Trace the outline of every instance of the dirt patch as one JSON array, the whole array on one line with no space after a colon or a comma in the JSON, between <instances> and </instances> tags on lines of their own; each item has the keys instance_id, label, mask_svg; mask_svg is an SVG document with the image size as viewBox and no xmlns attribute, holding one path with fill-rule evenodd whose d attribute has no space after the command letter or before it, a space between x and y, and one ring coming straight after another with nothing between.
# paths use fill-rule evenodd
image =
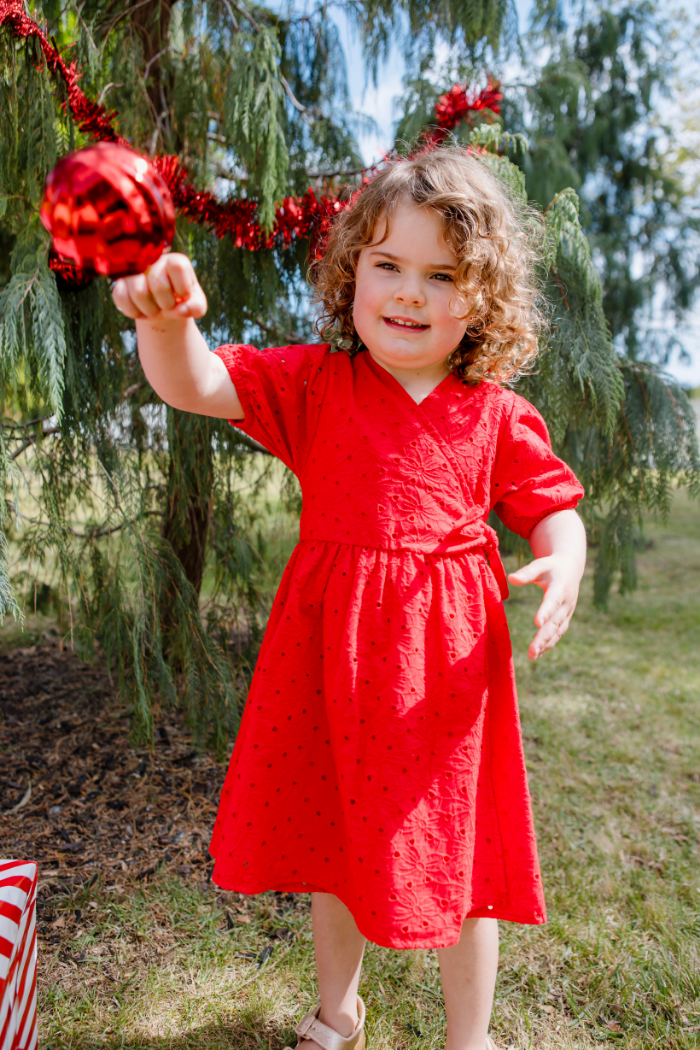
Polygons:
<instances>
[{"instance_id":1,"label":"dirt patch","mask_svg":"<svg viewBox=\"0 0 700 1050\"><path fill-rule=\"evenodd\" d=\"M166 867L179 875L208 881L212 867L208 846L226 766L195 750L191 737L178 712L168 711L157 717L154 748L130 746L128 712L121 707L103 661L89 667L57 644L44 644L0 654L0 817L3 828L1 850L4 857L38 861L41 883L58 880L76 888L103 874L107 880L122 874L141 882Z\"/></svg>"}]
</instances>

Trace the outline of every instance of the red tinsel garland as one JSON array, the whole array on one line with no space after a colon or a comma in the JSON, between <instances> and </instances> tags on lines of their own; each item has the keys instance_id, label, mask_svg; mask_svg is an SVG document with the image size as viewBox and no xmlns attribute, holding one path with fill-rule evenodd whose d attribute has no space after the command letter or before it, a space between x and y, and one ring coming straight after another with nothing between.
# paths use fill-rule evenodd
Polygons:
<instances>
[{"instance_id":1,"label":"red tinsel garland","mask_svg":"<svg viewBox=\"0 0 700 1050\"><path fill-rule=\"evenodd\" d=\"M237 247L244 247L253 250L280 245L289 245L294 237L311 238L317 243L322 240L333 219L349 202L338 195L326 195L318 197L312 188L308 189L303 197L291 196L284 198L277 207L273 227L268 234L262 229L257 220L258 203L254 200L244 199L221 202L210 192L198 190L188 179L187 170L175 155L155 156L151 162L168 184L177 212L189 220L205 225L220 238L230 235Z\"/></svg>"},{"instance_id":2,"label":"red tinsel garland","mask_svg":"<svg viewBox=\"0 0 700 1050\"><path fill-rule=\"evenodd\" d=\"M303 196L288 196L278 205L272 230L265 232L258 223L258 203L245 198L221 202L210 192L197 189L189 180L187 170L176 155L155 156L152 162L168 185L177 211L191 221L206 225L220 238L231 236L237 246L254 250L290 244L294 238L310 238L319 252L334 216L349 205L355 195L347 196L347 187L339 193L318 196L311 186ZM111 111L87 98L78 85L81 74L75 62L65 63L54 41L50 41L39 25L27 15L21 0L0 0L0 28L6 26L16 38L34 37L38 42L50 72L65 83L67 96L64 106L69 109L80 131L95 140L116 143L130 147L130 143L119 135L112 124L117 111ZM470 98L465 87L456 84L436 105L437 127L428 134L428 142L438 144L468 113L489 110L498 115L502 95L497 82L489 80L488 87ZM70 264L54 255L49 264L66 281L82 282L81 274Z\"/></svg>"},{"instance_id":3,"label":"red tinsel garland","mask_svg":"<svg viewBox=\"0 0 700 1050\"><path fill-rule=\"evenodd\" d=\"M467 87L455 84L449 92L440 97L435 107L437 122L445 132L453 128L469 113L489 110L498 116L500 109L500 103L503 99L499 82L489 77L487 88L471 96L467 95Z\"/></svg>"},{"instance_id":4,"label":"red tinsel garland","mask_svg":"<svg viewBox=\"0 0 700 1050\"><path fill-rule=\"evenodd\" d=\"M120 137L112 126L112 120L117 115L115 111L108 112L105 107L89 100L77 85L81 75L75 62L67 64L62 57L55 43L49 40L38 24L27 15L21 0L0 0L0 27L7 26L16 38L36 37L50 72L55 76L60 76L68 90L66 104L70 110L81 132L101 141L113 142L128 146L131 145Z\"/></svg>"}]
</instances>

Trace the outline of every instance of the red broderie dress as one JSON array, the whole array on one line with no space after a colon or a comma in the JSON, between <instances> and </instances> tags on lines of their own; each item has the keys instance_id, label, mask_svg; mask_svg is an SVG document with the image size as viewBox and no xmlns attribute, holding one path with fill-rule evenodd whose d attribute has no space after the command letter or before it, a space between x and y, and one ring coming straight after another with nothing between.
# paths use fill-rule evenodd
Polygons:
<instances>
[{"instance_id":1,"label":"red broderie dress","mask_svg":"<svg viewBox=\"0 0 700 1050\"><path fill-rule=\"evenodd\" d=\"M524 398L489 382L470 388L450 374L420 405L365 351L353 358L324 346L295 346L258 351L248 346L219 347L243 406L246 420L234 423L281 458L299 476L303 494L300 541L287 565L274 603L221 799L211 846L216 884L248 894L269 890L331 892L348 905L362 933L377 944L404 949L456 944L464 917L486 916L526 923L544 923L545 911L525 768L508 629L502 599L508 593L493 531L484 522L492 507L510 528L525 536L550 512L575 506L584 492L569 468L552 453L543 419Z\"/></svg>"}]
</instances>

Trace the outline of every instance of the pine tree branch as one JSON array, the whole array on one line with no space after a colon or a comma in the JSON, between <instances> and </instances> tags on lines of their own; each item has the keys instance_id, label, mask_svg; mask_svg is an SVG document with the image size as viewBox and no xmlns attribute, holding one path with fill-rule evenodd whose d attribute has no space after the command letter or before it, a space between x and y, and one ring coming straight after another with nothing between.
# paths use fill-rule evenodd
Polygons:
<instances>
[{"instance_id":1,"label":"pine tree branch","mask_svg":"<svg viewBox=\"0 0 700 1050\"><path fill-rule=\"evenodd\" d=\"M74 529L68 528L69 532L78 538L95 538L112 535L134 522L130 520L108 528L104 526L86 531L81 533ZM162 510L142 511L142 517L153 516L162 516Z\"/></svg>"},{"instance_id":2,"label":"pine tree branch","mask_svg":"<svg viewBox=\"0 0 700 1050\"><path fill-rule=\"evenodd\" d=\"M240 32L240 26L234 14L229 0L223 0L224 4L228 11L236 33Z\"/></svg>"},{"instance_id":3,"label":"pine tree branch","mask_svg":"<svg viewBox=\"0 0 700 1050\"><path fill-rule=\"evenodd\" d=\"M550 271L552 274L559 289L562 298L564 303L567 310L570 310L570 306L566 296L564 286L554 266L551 266Z\"/></svg>"},{"instance_id":4,"label":"pine tree branch","mask_svg":"<svg viewBox=\"0 0 700 1050\"><path fill-rule=\"evenodd\" d=\"M84 3L75 6L77 16L83 27L86 37L90 44L96 57L99 57L99 50L94 40L91 32L82 15L82 11L85 5L85 1ZM106 88L104 92L106 94ZM101 103L101 97L100 99L100 105Z\"/></svg>"},{"instance_id":5,"label":"pine tree branch","mask_svg":"<svg viewBox=\"0 0 700 1050\"><path fill-rule=\"evenodd\" d=\"M306 119L310 122L322 116L318 107L308 107L299 102L285 76L278 70L279 80L285 92L293 107ZM260 33L263 29L250 13L241 5L234 0L223 0L228 10L236 31L241 31L233 12L232 7L248 21L256 33Z\"/></svg>"},{"instance_id":6,"label":"pine tree branch","mask_svg":"<svg viewBox=\"0 0 700 1050\"><path fill-rule=\"evenodd\" d=\"M109 82L101 91L97 101L97 105L103 105L108 92L113 88L123 87L125 83L119 82Z\"/></svg>"},{"instance_id":7,"label":"pine tree branch","mask_svg":"<svg viewBox=\"0 0 700 1050\"><path fill-rule=\"evenodd\" d=\"M645 405L647 413L648 418L651 420L653 418L645 386L638 372L635 372L637 380L641 390Z\"/></svg>"},{"instance_id":8,"label":"pine tree branch","mask_svg":"<svg viewBox=\"0 0 700 1050\"><path fill-rule=\"evenodd\" d=\"M150 58L145 67L142 78L144 82L145 82L149 74L150 69L154 62L158 61L162 56L170 52L173 49L169 46L158 52Z\"/></svg>"},{"instance_id":9,"label":"pine tree branch","mask_svg":"<svg viewBox=\"0 0 700 1050\"><path fill-rule=\"evenodd\" d=\"M9 423L0 423L0 428L9 430L24 429L45 421L52 417L48 416L40 417L30 420L25 423L18 423L13 421Z\"/></svg>"},{"instance_id":10,"label":"pine tree branch","mask_svg":"<svg viewBox=\"0 0 700 1050\"><path fill-rule=\"evenodd\" d=\"M280 71L279 78L281 83L290 101L295 109L301 114L308 117L310 112L309 108L300 103L296 98L287 80Z\"/></svg>"},{"instance_id":11,"label":"pine tree branch","mask_svg":"<svg viewBox=\"0 0 700 1050\"><path fill-rule=\"evenodd\" d=\"M10 457L14 462L22 453L35 444L38 435L34 434L23 443ZM42 431L40 435L42 439L56 434L61 432L61 428L57 427L53 427Z\"/></svg>"},{"instance_id":12,"label":"pine tree branch","mask_svg":"<svg viewBox=\"0 0 700 1050\"><path fill-rule=\"evenodd\" d=\"M132 15L135 11L152 2L152 0L138 0L137 3L122 10L111 22L104 32L105 39L108 39L110 35L119 22L125 17Z\"/></svg>"},{"instance_id":13,"label":"pine tree branch","mask_svg":"<svg viewBox=\"0 0 700 1050\"><path fill-rule=\"evenodd\" d=\"M304 23L309 25L315 37L319 50L327 62L329 60L328 52L325 46L317 25L309 15L303 15L296 18L292 18L288 19L288 25ZM326 5L321 5L313 14L324 18L326 14Z\"/></svg>"},{"instance_id":14,"label":"pine tree branch","mask_svg":"<svg viewBox=\"0 0 700 1050\"><path fill-rule=\"evenodd\" d=\"M255 31L257 33L261 32L261 27L250 13L242 6L234 0L231 0L233 8L247 20ZM228 8L229 4L227 1L226 5Z\"/></svg>"},{"instance_id":15,"label":"pine tree branch","mask_svg":"<svg viewBox=\"0 0 700 1050\"><path fill-rule=\"evenodd\" d=\"M261 317L256 317L255 324L267 335L271 334L277 339L280 329L263 321ZM302 335L293 330L288 332L288 338L295 344L304 344L306 340Z\"/></svg>"},{"instance_id":16,"label":"pine tree branch","mask_svg":"<svg viewBox=\"0 0 700 1050\"><path fill-rule=\"evenodd\" d=\"M79 539L85 539L100 538L106 536L112 535L129 525L136 524L136 519L129 519L111 527L103 526L97 527L81 532L64 523L62 527L63 532L67 533ZM42 519L30 517L30 516L21 512L17 512L17 516L31 525L42 525ZM141 517L153 516L158 517L162 516L162 510L152 510L150 511L143 511ZM11 508L13 512L15 508Z\"/></svg>"},{"instance_id":17,"label":"pine tree branch","mask_svg":"<svg viewBox=\"0 0 700 1050\"><path fill-rule=\"evenodd\" d=\"M351 169L339 168L333 171L327 172L311 172L307 170L305 173L308 179L329 179L337 177L349 177L359 175L371 170L373 166Z\"/></svg>"},{"instance_id":18,"label":"pine tree branch","mask_svg":"<svg viewBox=\"0 0 700 1050\"><path fill-rule=\"evenodd\" d=\"M236 433L236 440L238 444L241 444L247 447L253 451L261 453L268 456L273 457L273 454L264 446L234 426Z\"/></svg>"},{"instance_id":19,"label":"pine tree branch","mask_svg":"<svg viewBox=\"0 0 700 1050\"><path fill-rule=\"evenodd\" d=\"M679 428L680 430L683 426L683 422L678 405L672 391L671 387L666 383L661 380L664 387L672 403Z\"/></svg>"}]
</instances>

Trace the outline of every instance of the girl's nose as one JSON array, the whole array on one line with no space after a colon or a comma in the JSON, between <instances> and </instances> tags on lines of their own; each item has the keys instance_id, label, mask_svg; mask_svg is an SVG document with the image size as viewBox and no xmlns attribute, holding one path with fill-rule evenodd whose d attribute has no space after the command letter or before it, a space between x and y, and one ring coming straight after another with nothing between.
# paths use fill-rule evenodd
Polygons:
<instances>
[{"instance_id":1,"label":"girl's nose","mask_svg":"<svg viewBox=\"0 0 700 1050\"><path fill-rule=\"evenodd\" d=\"M404 280L395 291L394 299L398 302L413 306L421 306L425 304L425 296L419 279L406 275Z\"/></svg>"}]
</instances>

